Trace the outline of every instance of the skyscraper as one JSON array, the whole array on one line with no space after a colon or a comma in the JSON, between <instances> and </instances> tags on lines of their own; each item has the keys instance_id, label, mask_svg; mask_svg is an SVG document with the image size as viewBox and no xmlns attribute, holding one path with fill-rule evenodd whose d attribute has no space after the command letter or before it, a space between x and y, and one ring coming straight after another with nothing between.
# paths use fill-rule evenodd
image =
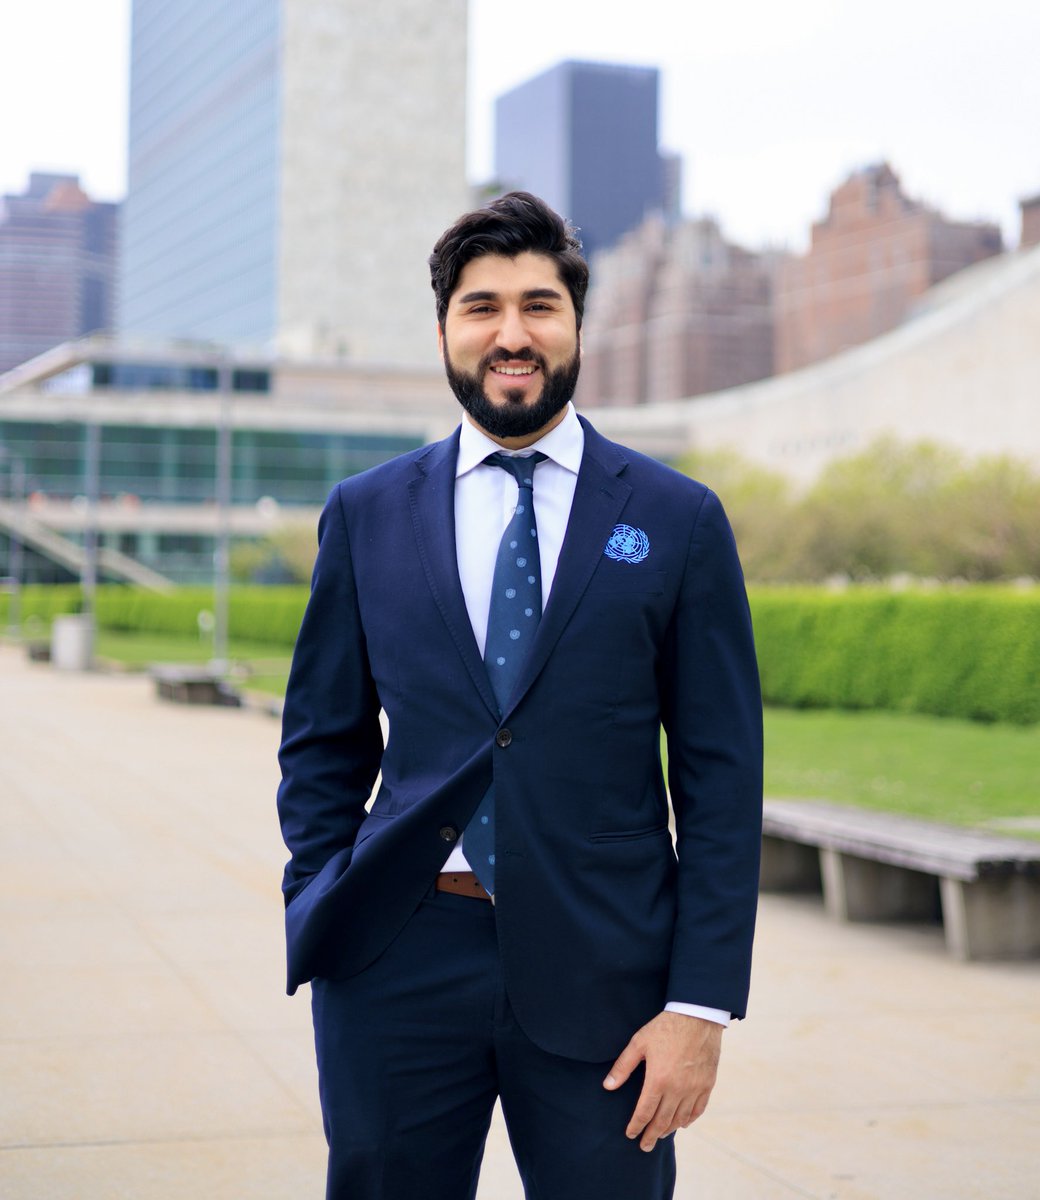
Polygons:
<instances>
[{"instance_id":1,"label":"skyscraper","mask_svg":"<svg viewBox=\"0 0 1040 1200\"><path fill-rule=\"evenodd\" d=\"M118 205L91 200L80 187L77 175L32 173L26 193L0 198L0 373L64 341L111 328L116 264Z\"/></svg>"},{"instance_id":2,"label":"skyscraper","mask_svg":"<svg viewBox=\"0 0 1040 1200\"><path fill-rule=\"evenodd\" d=\"M579 227L586 256L610 245L654 211L675 215L677 204L676 188L669 185L675 165L658 152L658 99L659 73L656 68L568 61L554 67L501 96L496 103L495 161L496 183L504 189L519 187L535 193Z\"/></svg>"},{"instance_id":3,"label":"skyscraper","mask_svg":"<svg viewBox=\"0 0 1040 1200\"><path fill-rule=\"evenodd\" d=\"M121 332L276 344L281 351L375 363L420 364L436 361L426 257L438 233L467 206L464 155L467 0L384 0L379 5L353 0L133 0L129 162L120 322Z\"/></svg>"}]
</instances>

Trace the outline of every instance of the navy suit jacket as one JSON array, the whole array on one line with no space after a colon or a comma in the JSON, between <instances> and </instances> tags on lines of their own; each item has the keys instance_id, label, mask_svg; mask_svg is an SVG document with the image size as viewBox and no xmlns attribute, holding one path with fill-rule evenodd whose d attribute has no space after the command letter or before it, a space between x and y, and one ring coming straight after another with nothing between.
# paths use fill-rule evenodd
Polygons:
<instances>
[{"instance_id":1,"label":"navy suit jacket","mask_svg":"<svg viewBox=\"0 0 1040 1200\"><path fill-rule=\"evenodd\" d=\"M501 716L467 614L455 558L454 495L458 434L346 480L334 489L321 517L312 591L297 643L285 701L279 814L291 857L284 876L290 992L313 977L342 978L362 971L378 957L416 910L492 779L496 798L496 917L505 985L519 1025L545 1051L588 1061L610 1060L668 998L744 1013L749 981L761 830L761 706L748 607L733 538L719 501L705 486L603 438L584 420L585 448L558 568L528 661ZM641 530L649 545L639 562L609 557L604 549L619 523ZM660 727L666 731L675 841L673 848L660 746ZM384 749L379 711L388 717L389 736Z\"/></svg>"}]
</instances>

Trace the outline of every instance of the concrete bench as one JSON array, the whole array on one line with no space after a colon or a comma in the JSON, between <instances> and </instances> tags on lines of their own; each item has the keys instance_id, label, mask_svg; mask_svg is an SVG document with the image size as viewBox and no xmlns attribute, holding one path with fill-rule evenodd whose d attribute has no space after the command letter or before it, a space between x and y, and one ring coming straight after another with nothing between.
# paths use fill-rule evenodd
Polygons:
<instances>
[{"instance_id":1,"label":"concrete bench","mask_svg":"<svg viewBox=\"0 0 1040 1200\"><path fill-rule=\"evenodd\" d=\"M149 671L156 684L158 696L163 699L186 704L240 707L243 702L238 691L206 667L176 664L172 665L155 665Z\"/></svg>"},{"instance_id":2,"label":"concrete bench","mask_svg":"<svg viewBox=\"0 0 1040 1200\"><path fill-rule=\"evenodd\" d=\"M849 921L941 919L948 949L960 959L1024 958L1040 954L1040 843L891 814L812 801L767 800L765 805L761 889L768 891L822 891L827 910L838 919Z\"/></svg>"}]
</instances>

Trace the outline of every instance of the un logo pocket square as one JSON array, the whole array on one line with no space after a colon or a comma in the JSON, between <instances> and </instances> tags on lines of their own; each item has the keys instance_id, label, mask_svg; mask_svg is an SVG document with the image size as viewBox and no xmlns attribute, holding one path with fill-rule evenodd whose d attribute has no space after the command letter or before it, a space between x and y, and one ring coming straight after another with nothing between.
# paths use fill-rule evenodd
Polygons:
<instances>
[{"instance_id":1,"label":"un logo pocket square","mask_svg":"<svg viewBox=\"0 0 1040 1200\"><path fill-rule=\"evenodd\" d=\"M606 556L617 561L632 563L642 562L648 555L650 548L649 538L643 530L624 524L618 524L613 530L606 544L604 551Z\"/></svg>"}]
</instances>

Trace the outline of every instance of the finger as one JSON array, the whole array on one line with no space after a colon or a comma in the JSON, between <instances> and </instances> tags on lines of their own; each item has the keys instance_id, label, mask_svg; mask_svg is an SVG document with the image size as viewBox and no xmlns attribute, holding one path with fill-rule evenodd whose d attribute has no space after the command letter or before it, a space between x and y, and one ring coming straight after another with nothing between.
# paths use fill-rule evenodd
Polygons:
<instances>
[{"instance_id":1,"label":"finger","mask_svg":"<svg viewBox=\"0 0 1040 1200\"><path fill-rule=\"evenodd\" d=\"M696 1096L692 1101L680 1106L675 1119L677 1128L687 1128L699 1118L705 1112L710 1096L710 1091L704 1091Z\"/></svg>"},{"instance_id":2,"label":"finger","mask_svg":"<svg viewBox=\"0 0 1040 1200\"><path fill-rule=\"evenodd\" d=\"M626 1136L631 1139L639 1137L655 1118L662 1099L662 1094L658 1091L651 1090L645 1081L631 1118L626 1128Z\"/></svg>"},{"instance_id":3,"label":"finger","mask_svg":"<svg viewBox=\"0 0 1040 1200\"><path fill-rule=\"evenodd\" d=\"M676 1105L662 1099L650 1124L646 1127L640 1140L640 1148L647 1153L652 1150L659 1139L673 1133L675 1128Z\"/></svg>"},{"instance_id":4,"label":"finger","mask_svg":"<svg viewBox=\"0 0 1040 1200\"><path fill-rule=\"evenodd\" d=\"M676 1129L683 1128L687 1128L697 1119L696 1104L688 1101L679 1107L676 1113L674 1120Z\"/></svg>"},{"instance_id":5,"label":"finger","mask_svg":"<svg viewBox=\"0 0 1040 1200\"><path fill-rule=\"evenodd\" d=\"M635 1045L634 1041L630 1041L622 1053L618 1058L603 1082L603 1086L609 1090L615 1090L627 1081L633 1070L643 1061L644 1053Z\"/></svg>"}]
</instances>

